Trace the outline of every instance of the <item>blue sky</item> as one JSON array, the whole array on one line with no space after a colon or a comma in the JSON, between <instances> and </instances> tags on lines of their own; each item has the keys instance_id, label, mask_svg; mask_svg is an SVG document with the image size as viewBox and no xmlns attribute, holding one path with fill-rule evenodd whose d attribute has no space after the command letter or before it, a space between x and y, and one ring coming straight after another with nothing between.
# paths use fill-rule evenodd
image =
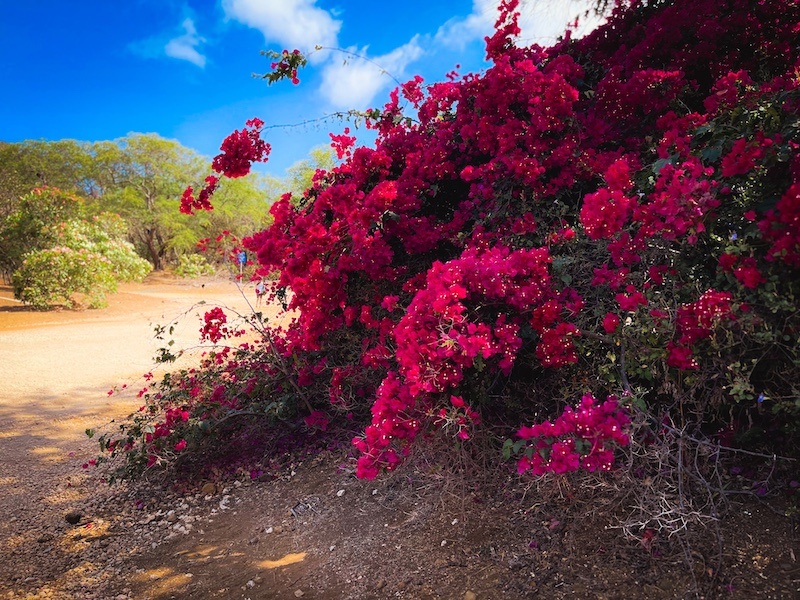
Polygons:
<instances>
[{"instance_id":1,"label":"blue sky","mask_svg":"<svg viewBox=\"0 0 800 600\"><path fill-rule=\"evenodd\" d=\"M407 0L403 4L357 0L115 0L4 0L0 21L0 141L17 142L27 139L113 140L132 132L153 133L176 140L206 156L215 156L224 137L254 116L273 127L263 136L274 146L266 170L278 176L293 163L306 157L313 146L329 143L328 132L340 133L347 124L334 119L297 127L275 127L320 118L335 111L383 106L396 82L375 66L375 62L402 82L419 73L427 82L439 81L459 63L461 74L483 69L483 36L491 34L498 0ZM586 0L523 0L523 40L553 41L584 8ZM370 58L371 63L334 51L315 51L298 87L285 81L271 86L251 75L268 71L270 61L259 54L262 49L311 51L317 45L342 49ZM371 140L361 130L355 133L364 144Z\"/></svg>"}]
</instances>

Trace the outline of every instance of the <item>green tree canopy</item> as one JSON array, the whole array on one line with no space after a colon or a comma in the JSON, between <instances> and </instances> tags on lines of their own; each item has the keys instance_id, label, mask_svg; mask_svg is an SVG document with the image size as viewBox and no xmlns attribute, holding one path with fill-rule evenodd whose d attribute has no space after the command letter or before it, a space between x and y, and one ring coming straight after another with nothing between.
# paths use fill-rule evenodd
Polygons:
<instances>
[{"instance_id":1,"label":"green tree canopy","mask_svg":"<svg viewBox=\"0 0 800 600\"><path fill-rule=\"evenodd\" d=\"M18 200L16 208L0 222L0 270L6 280L22 265L25 255L34 250L50 246L55 243L55 225L82 216L86 210L84 200L57 188L45 187L35 189L24 195Z\"/></svg>"},{"instance_id":2,"label":"green tree canopy","mask_svg":"<svg viewBox=\"0 0 800 600\"><path fill-rule=\"evenodd\" d=\"M21 197L38 187L52 186L68 192L89 196L95 195L97 191L90 175L93 161L88 143L71 140L52 141L38 140L30 140L19 143L0 143L0 218L8 215L15 210Z\"/></svg>"}]
</instances>

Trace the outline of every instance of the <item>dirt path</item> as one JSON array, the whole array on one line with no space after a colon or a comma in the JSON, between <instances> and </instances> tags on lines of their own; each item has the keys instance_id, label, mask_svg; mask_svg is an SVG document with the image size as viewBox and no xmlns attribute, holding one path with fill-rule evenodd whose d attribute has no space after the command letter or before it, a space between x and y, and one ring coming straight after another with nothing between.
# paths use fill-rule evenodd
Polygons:
<instances>
[{"instance_id":1,"label":"dirt path","mask_svg":"<svg viewBox=\"0 0 800 600\"><path fill-rule=\"evenodd\" d=\"M136 406L135 390L142 386L141 376L152 369L155 350L164 343L154 339L154 324L164 324L183 316L174 333L177 347L190 347L198 343L199 320L190 316L208 310L200 302L223 305L245 312L248 303L234 283L215 280L189 283L154 277L142 284L125 284L109 301L109 307L104 310L32 312L16 303L8 286L0 289L0 410L0 592L14 589L28 593L43 589L42 597L50 596L49 585L65 576L81 559L69 556L64 546L65 514L103 497L88 473L82 473L81 464L96 455L96 444L84 435L86 428L95 428L130 413ZM250 286L245 288L250 301L255 300ZM116 385L118 392L110 396L106 392Z\"/></svg>"}]
</instances>

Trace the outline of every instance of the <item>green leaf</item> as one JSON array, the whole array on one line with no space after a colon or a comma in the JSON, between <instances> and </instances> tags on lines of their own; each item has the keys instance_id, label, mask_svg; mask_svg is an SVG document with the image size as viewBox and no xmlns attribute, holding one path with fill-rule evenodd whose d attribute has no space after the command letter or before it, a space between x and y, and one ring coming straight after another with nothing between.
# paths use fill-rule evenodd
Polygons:
<instances>
[{"instance_id":1,"label":"green leaf","mask_svg":"<svg viewBox=\"0 0 800 600\"><path fill-rule=\"evenodd\" d=\"M502 455L504 460L509 460L511 456L512 452L513 441L510 439L506 439L503 445L502 450Z\"/></svg>"},{"instance_id":2,"label":"green leaf","mask_svg":"<svg viewBox=\"0 0 800 600\"><path fill-rule=\"evenodd\" d=\"M700 154L703 162L708 163L713 163L717 161L721 156L722 152L722 148L719 146L705 148Z\"/></svg>"},{"instance_id":3,"label":"green leaf","mask_svg":"<svg viewBox=\"0 0 800 600\"><path fill-rule=\"evenodd\" d=\"M652 169L655 174L658 175L665 165L673 163L672 157L667 158L658 160L653 164Z\"/></svg>"}]
</instances>

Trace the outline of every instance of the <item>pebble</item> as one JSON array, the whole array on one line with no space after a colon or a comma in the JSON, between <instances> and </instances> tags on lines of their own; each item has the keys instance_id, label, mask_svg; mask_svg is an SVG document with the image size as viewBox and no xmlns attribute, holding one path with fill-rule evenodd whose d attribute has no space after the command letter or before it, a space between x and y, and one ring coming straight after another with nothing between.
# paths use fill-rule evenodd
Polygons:
<instances>
[{"instance_id":1,"label":"pebble","mask_svg":"<svg viewBox=\"0 0 800 600\"><path fill-rule=\"evenodd\" d=\"M464 600L477 600L477 596L474 592L470 591L466 591L464 595Z\"/></svg>"},{"instance_id":2,"label":"pebble","mask_svg":"<svg viewBox=\"0 0 800 600\"><path fill-rule=\"evenodd\" d=\"M300 598L304 596L305 594L302 589L297 589L296 591L295 589L294 595L296 598Z\"/></svg>"},{"instance_id":3,"label":"pebble","mask_svg":"<svg viewBox=\"0 0 800 600\"><path fill-rule=\"evenodd\" d=\"M65 515L64 519L70 524L74 525L78 523L84 515L79 511L70 511Z\"/></svg>"}]
</instances>

